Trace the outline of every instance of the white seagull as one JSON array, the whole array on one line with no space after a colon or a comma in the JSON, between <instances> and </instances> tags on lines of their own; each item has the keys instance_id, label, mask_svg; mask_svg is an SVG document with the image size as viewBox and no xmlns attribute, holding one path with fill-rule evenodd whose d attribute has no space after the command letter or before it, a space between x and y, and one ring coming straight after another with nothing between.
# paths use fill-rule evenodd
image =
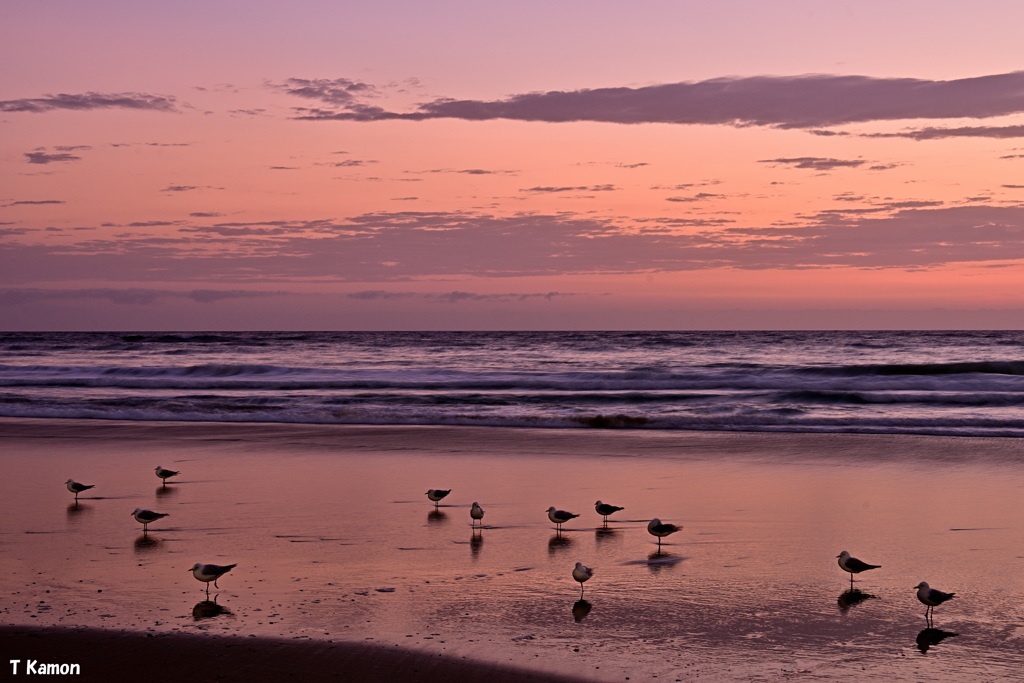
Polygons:
<instances>
[{"instance_id":1,"label":"white seagull","mask_svg":"<svg viewBox=\"0 0 1024 683\"><path fill-rule=\"evenodd\" d=\"M163 485L166 486L166 480L179 474L180 472L163 468L159 464L155 469L155 474L163 481Z\"/></svg>"},{"instance_id":2,"label":"white seagull","mask_svg":"<svg viewBox=\"0 0 1024 683\"><path fill-rule=\"evenodd\" d=\"M576 562L572 573L573 579L580 583L581 587L581 598L582 600L584 589L583 584L592 577L594 570L584 565L580 562Z\"/></svg>"},{"instance_id":3,"label":"white seagull","mask_svg":"<svg viewBox=\"0 0 1024 683\"><path fill-rule=\"evenodd\" d=\"M446 490L436 489L428 489L425 494L428 498L430 500L435 503L435 507L437 509L439 501L448 495L451 491L451 489Z\"/></svg>"},{"instance_id":4,"label":"white seagull","mask_svg":"<svg viewBox=\"0 0 1024 683\"><path fill-rule=\"evenodd\" d=\"M616 512L624 509L623 507L607 504L599 500L595 504L595 511L603 517L604 524L608 522L608 516Z\"/></svg>"},{"instance_id":5,"label":"white seagull","mask_svg":"<svg viewBox=\"0 0 1024 683\"><path fill-rule=\"evenodd\" d=\"M561 525L566 522L574 518L579 517L579 515L566 511L556 509L553 505L546 510L549 520L556 524L556 529L561 530Z\"/></svg>"},{"instance_id":6,"label":"white seagull","mask_svg":"<svg viewBox=\"0 0 1024 683\"><path fill-rule=\"evenodd\" d=\"M844 550L837 556L839 567L850 574L851 590L853 586L853 575L861 572L880 567L880 565L875 565L864 562L857 558L851 556L848 551Z\"/></svg>"},{"instance_id":7,"label":"white seagull","mask_svg":"<svg viewBox=\"0 0 1024 683\"><path fill-rule=\"evenodd\" d=\"M658 547L660 552L662 538L677 532L683 527L668 523L662 523L659 518L653 518L648 524L647 528L648 532L658 538Z\"/></svg>"},{"instance_id":8,"label":"white seagull","mask_svg":"<svg viewBox=\"0 0 1024 683\"><path fill-rule=\"evenodd\" d=\"M169 513L161 513L146 509L140 508L135 508L132 514L136 520L144 525L144 533L148 532L148 524L156 521L164 517L169 516Z\"/></svg>"},{"instance_id":9,"label":"white seagull","mask_svg":"<svg viewBox=\"0 0 1024 683\"><path fill-rule=\"evenodd\" d=\"M484 516L484 510L477 502L473 502L470 512L470 515L474 525L478 522L481 521Z\"/></svg>"},{"instance_id":10,"label":"white seagull","mask_svg":"<svg viewBox=\"0 0 1024 683\"><path fill-rule=\"evenodd\" d=\"M79 493L83 492L94 487L96 485L88 485L77 482L72 479L68 479L65 483L68 490L75 494L75 499L77 503Z\"/></svg>"},{"instance_id":11,"label":"white seagull","mask_svg":"<svg viewBox=\"0 0 1024 683\"><path fill-rule=\"evenodd\" d=\"M207 596L209 593L209 583L212 581L215 587L219 588L216 582L223 575L238 565L234 564L224 566L212 564L208 564L196 563L190 570L196 579L207 584L206 587Z\"/></svg>"},{"instance_id":12,"label":"white seagull","mask_svg":"<svg viewBox=\"0 0 1024 683\"><path fill-rule=\"evenodd\" d=\"M927 606L925 617L930 622L934 607L943 603L953 598L956 593L947 593L931 588L927 582L920 582L916 587L918 600Z\"/></svg>"}]
</instances>

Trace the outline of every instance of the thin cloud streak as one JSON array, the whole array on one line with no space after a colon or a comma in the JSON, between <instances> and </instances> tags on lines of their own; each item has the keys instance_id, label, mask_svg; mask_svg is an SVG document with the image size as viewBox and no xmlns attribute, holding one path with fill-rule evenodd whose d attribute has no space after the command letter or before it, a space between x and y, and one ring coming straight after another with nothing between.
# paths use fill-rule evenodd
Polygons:
<instances>
[{"instance_id":1,"label":"thin cloud streak","mask_svg":"<svg viewBox=\"0 0 1024 683\"><path fill-rule=\"evenodd\" d=\"M78 94L68 94L46 95L42 97L0 101L0 112L17 112L42 113L57 110L65 110L80 111L111 108L173 112L177 111L175 97L135 93L127 93L109 94L93 92Z\"/></svg>"},{"instance_id":2,"label":"thin cloud streak","mask_svg":"<svg viewBox=\"0 0 1024 683\"><path fill-rule=\"evenodd\" d=\"M290 293L281 291L272 292L237 290L220 290L200 289L188 291L161 290L144 288L123 288L52 289L36 288L9 288L0 290L0 306L29 305L45 301L64 300L99 299L118 305L151 305L163 299L176 298L207 304L229 299L246 299L290 296Z\"/></svg>"},{"instance_id":3,"label":"thin cloud streak","mask_svg":"<svg viewBox=\"0 0 1024 683\"><path fill-rule=\"evenodd\" d=\"M43 151L23 153L29 164L47 164L59 162L81 161L81 157L67 152L51 153Z\"/></svg>"}]
</instances>

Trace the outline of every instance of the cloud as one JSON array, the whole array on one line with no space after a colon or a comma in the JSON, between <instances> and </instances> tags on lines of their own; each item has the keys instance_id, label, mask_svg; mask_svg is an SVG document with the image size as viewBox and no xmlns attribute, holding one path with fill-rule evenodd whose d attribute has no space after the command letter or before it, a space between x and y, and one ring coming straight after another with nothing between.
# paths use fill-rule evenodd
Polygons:
<instances>
[{"instance_id":1,"label":"cloud","mask_svg":"<svg viewBox=\"0 0 1024 683\"><path fill-rule=\"evenodd\" d=\"M343 78L331 79L312 79L290 78L283 84L275 86L289 94L305 98L317 100L327 104L338 105L348 105L356 102L358 98L374 94L378 91L374 86L364 83Z\"/></svg>"},{"instance_id":2,"label":"cloud","mask_svg":"<svg viewBox=\"0 0 1024 683\"><path fill-rule=\"evenodd\" d=\"M65 200L18 200L2 205L5 207L25 205L53 205L64 204Z\"/></svg>"},{"instance_id":3,"label":"cloud","mask_svg":"<svg viewBox=\"0 0 1024 683\"><path fill-rule=\"evenodd\" d=\"M209 218L220 217L224 214L216 212L198 212L192 212L189 214L191 217L204 218Z\"/></svg>"},{"instance_id":4,"label":"cloud","mask_svg":"<svg viewBox=\"0 0 1024 683\"><path fill-rule=\"evenodd\" d=\"M50 153L43 151L27 152L24 155L30 164L46 164L58 162L68 162L81 160L81 157L67 152Z\"/></svg>"},{"instance_id":5,"label":"cloud","mask_svg":"<svg viewBox=\"0 0 1024 683\"><path fill-rule=\"evenodd\" d=\"M0 242L0 283L20 287L32 282L93 281L100 272L111 281L141 282L158 272L164 282L237 283L242 290L252 281L289 283L297 280L358 283L390 283L466 277L493 278L563 275L589 275L687 271L715 268L783 270L832 267L921 269L951 264L1024 261L1024 206L935 206L889 201L890 205L821 213L761 226L736 225L721 217L701 219L650 218L643 221L601 218L585 214L524 212L506 217L479 212L392 211L364 214L338 220L284 221L171 226L159 231L100 237L93 233L82 234L79 242L47 245L32 237L13 235Z\"/></svg>"},{"instance_id":6,"label":"cloud","mask_svg":"<svg viewBox=\"0 0 1024 683\"><path fill-rule=\"evenodd\" d=\"M724 195L712 193L706 193L702 192L695 195L684 197L670 197L666 198L667 201L681 203L688 203L704 201L706 200L724 197Z\"/></svg>"},{"instance_id":7,"label":"cloud","mask_svg":"<svg viewBox=\"0 0 1024 683\"><path fill-rule=\"evenodd\" d=\"M342 168L357 167L361 167L370 164L378 163L378 160L366 160L351 159L338 162L321 162L316 165Z\"/></svg>"},{"instance_id":8,"label":"cloud","mask_svg":"<svg viewBox=\"0 0 1024 683\"><path fill-rule=\"evenodd\" d=\"M830 158L808 157L796 157L794 158L783 158L759 160L760 163L779 165L788 165L794 168L801 169L809 169L821 171L827 171L839 168L853 168L861 166L865 163L863 160L842 160Z\"/></svg>"},{"instance_id":9,"label":"cloud","mask_svg":"<svg viewBox=\"0 0 1024 683\"><path fill-rule=\"evenodd\" d=\"M515 174L515 171L503 170L493 170L477 168L461 169L454 169L443 168L439 169L432 169L420 171L405 171L405 173L428 174L454 174L477 175L490 175L503 174L501 175Z\"/></svg>"},{"instance_id":10,"label":"cloud","mask_svg":"<svg viewBox=\"0 0 1024 683\"><path fill-rule=\"evenodd\" d=\"M173 97L153 95L141 93L127 93L109 94L88 92L81 94L70 94L44 95L43 97L0 101L0 112L18 112L41 113L56 110L88 110L112 108L176 112L176 101Z\"/></svg>"},{"instance_id":11,"label":"cloud","mask_svg":"<svg viewBox=\"0 0 1024 683\"><path fill-rule=\"evenodd\" d=\"M862 134L861 137L874 138L905 138L919 141L961 137L975 138L979 137L984 138L1006 139L1024 137L1024 125L1013 125L1009 126L988 126L947 128L943 127L928 127L909 131L890 133L880 133Z\"/></svg>"},{"instance_id":12,"label":"cloud","mask_svg":"<svg viewBox=\"0 0 1024 683\"><path fill-rule=\"evenodd\" d=\"M170 192L187 192L199 189L199 186L183 185L176 185L172 184L162 189L161 192L169 193Z\"/></svg>"},{"instance_id":13,"label":"cloud","mask_svg":"<svg viewBox=\"0 0 1024 683\"><path fill-rule=\"evenodd\" d=\"M479 302L501 302L524 301L537 299L553 300L560 297L580 296L578 294L553 291L540 293L503 293L481 294L456 290L444 293L396 292L381 290L365 290L346 294L348 298L366 301L378 301L414 299L449 303L454 304L466 301Z\"/></svg>"},{"instance_id":14,"label":"cloud","mask_svg":"<svg viewBox=\"0 0 1024 683\"><path fill-rule=\"evenodd\" d=\"M162 299L174 298L185 299L198 303L211 303L228 299L245 299L289 296L288 292L271 292L240 290L214 290L200 289L185 291L162 290L141 288L124 288L53 289L31 288L8 288L0 290L0 305L27 305L45 301L64 300L99 299L120 305L150 305Z\"/></svg>"},{"instance_id":15,"label":"cloud","mask_svg":"<svg viewBox=\"0 0 1024 683\"><path fill-rule=\"evenodd\" d=\"M334 81L293 79L289 81L304 84L285 91L335 108L295 108L296 118L310 120L386 121L450 118L478 121L500 119L552 122L590 121L629 124L649 123L722 125L812 129L862 122L913 119L987 118L1024 112L1024 71L970 78L942 81L908 78L878 78L865 76L819 75L732 77L631 88L622 87L516 94L501 100L463 100L447 97L419 104L408 112L389 111L364 101L363 94L374 92L371 86L339 78Z\"/></svg>"},{"instance_id":16,"label":"cloud","mask_svg":"<svg viewBox=\"0 0 1024 683\"><path fill-rule=\"evenodd\" d=\"M520 192L541 194L550 193L581 192L599 192L616 191L618 188L611 184L602 184L604 185L581 186L538 186L530 188L524 188L519 190Z\"/></svg>"}]
</instances>

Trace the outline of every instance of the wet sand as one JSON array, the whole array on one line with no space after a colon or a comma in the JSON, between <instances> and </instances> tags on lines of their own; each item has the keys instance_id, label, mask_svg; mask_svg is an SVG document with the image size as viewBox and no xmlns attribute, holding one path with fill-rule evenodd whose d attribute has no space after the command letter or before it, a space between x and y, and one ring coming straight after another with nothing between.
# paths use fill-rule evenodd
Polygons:
<instances>
[{"instance_id":1,"label":"wet sand","mask_svg":"<svg viewBox=\"0 0 1024 683\"><path fill-rule=\"evenodd\" d=\"M1012 679L1024 664L1024 444L1015 439L620 431L0 420L0 462L5 476L0 505L0 624L58 630L32 641L54 643L50 661L60 662L71 643L125 662L123 673L139 676L194 662L235 637L254 644L265 661L307 662L314 673L342 661L380 660L366 645L383 647L401 672L435 658L445 666L467 666L493 680L509 667L588 680L776 679L793 676L822 680L881 677L897 680ZM913 587L921 580L958 596L935 610L935 628L928 630ZM188 570L196 562L239 565L206 594ZM857 576L856 594L834 558L843 549L883 567ZM654 516L685 526L659 551L645 524ZM136 506L171 513L144 534L130 513ZM543 513L550 505L580 513L559 535ZM570 571L577 560L596 568L582 599ZM626 507L604 528L592 505L596 499ZM209 655L205 679L230 672L229 656ZM95 486L75 503L62 483L70 477ZM476 500L487 510L482 531L472 530L468 507ZM167 655L128 657L138 637ZM429 488L453 488L436 511L423 493ZM157 464L182 472L164 488L152 471ZM362 669L357 681L394 678Z\"/></svg>"}]
</instances>

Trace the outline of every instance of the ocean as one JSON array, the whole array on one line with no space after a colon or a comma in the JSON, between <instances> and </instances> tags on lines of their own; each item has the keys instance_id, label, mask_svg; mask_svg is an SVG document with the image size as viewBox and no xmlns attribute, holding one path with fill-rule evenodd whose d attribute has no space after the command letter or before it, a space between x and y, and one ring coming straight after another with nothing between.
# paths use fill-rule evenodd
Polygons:
<instances>
[{"instance_id":1,"label":"ocean","mask_svg":"<svg viewBox=\"0 0 1024 683\"><path fill-rule=\"evenodd\" d=\"M395 425L456 425L604 429L781 431L996 436L1024 436L1024 331L852 332L848 331L758 332L392 332L0 333L0 417Z\"/></svg>"}]
</instances>

